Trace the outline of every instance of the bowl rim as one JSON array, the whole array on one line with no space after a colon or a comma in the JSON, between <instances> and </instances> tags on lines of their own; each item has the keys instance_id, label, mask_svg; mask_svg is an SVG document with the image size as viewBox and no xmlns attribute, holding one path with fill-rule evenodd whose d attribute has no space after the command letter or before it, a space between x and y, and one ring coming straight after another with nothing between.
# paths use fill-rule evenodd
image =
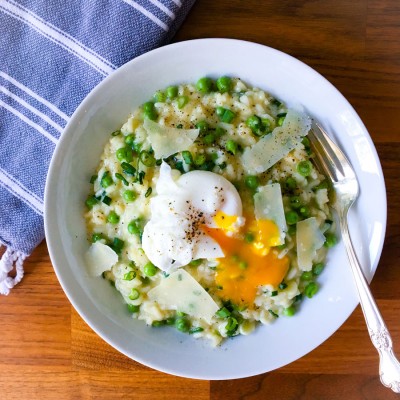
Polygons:
<instances>
[{"instance_id":1,"label":"bowl rim","mask_svg":"<svg viewBox=\"0 0 400 400\"><path fill-rule=\"evenodd\" d=\"M290 61L306 69L331 87L352 112L366 133L366 138L376 160L378 171L382 179L381 194L385 203L382 238L379 243L376 260L378 265L382 253L387 221L387 201L385 184L381 164L376 149L368 132L357 113L345 97L323 76L315 70L300 60L288 54L265 45L243 40L219 38L209 38L205 39L193 39L167 45L150 51L128 62L113 72L90 91L71 116L61 136L53 154L50 164L46 181L44 200L44 223L48 249L53 268L66 296L84 321L105 341L127 357L147 366L169 374L189 378L211 380L244 378L267 372L268 371L259 371L246 375L241 374L224 377L216 377L205 374L201 375L187 374L172 369L165 368L152 364L141 358L134 358L121 346L102 332L101 327L88 316L79 303L74 297L73 292L57 264L58 260L55 241L49 219L51 214L51 195L57 174L58 158L64 147L72 135L71 128L74 124L77 116L84 112L87 106L98 93L102 91L103 87L110 84L114 80L124 71L129 69L137 63L152 57L156 52L161 55L165 52L169 52L171 48L177 49L184 48L190 43L206 42L211 46L222 42L256 47L290 59ZM357 306L358 302L351 307L351 311L345 316L344 323ZM310 352L323 343L323 341L307 351L304 355ZM372 272L371 280L376 271L377 265ZM325 340L336 332L340 325Z\"/></svg>"}]
</instances>

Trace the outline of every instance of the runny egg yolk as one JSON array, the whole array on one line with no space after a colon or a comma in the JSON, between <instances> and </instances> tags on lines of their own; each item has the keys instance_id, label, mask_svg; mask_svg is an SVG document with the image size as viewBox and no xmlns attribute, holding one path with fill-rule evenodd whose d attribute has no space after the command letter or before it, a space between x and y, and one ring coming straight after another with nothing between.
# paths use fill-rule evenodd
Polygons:
<instances>
[{"instance_id":1,"label":"runny egg yolk","mask_svg":"<svg viewBox=\"0 0 400 400\"><path fill-rule=\"evenodd\" d=\"M289 268L289 257L278 258L278 252L270 248L280 244L280 236L278 226L271 220L256 220L252 218L246 218L247 223L243 228L243 232L251 232L253 240L245 240L232 236L227 236L225 232L232 232L237 217L233 216L224 217L219 219L214 217L214 221L218 227L217 229L206 228L207 234L217 241L226 256L218 260L219 264L216 271L216 284L220 288L219 295L224 299L240 305L252 305L255 299L258 286L269 284L275 286L282 282Z\"/></svg>"}]
</instances>

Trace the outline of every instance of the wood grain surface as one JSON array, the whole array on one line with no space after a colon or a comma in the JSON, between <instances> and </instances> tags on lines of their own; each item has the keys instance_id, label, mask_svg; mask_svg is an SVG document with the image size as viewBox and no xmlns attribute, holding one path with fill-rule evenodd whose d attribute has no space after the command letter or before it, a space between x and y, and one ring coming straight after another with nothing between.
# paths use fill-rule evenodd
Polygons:
<instances>
[{"instance_id":1,"label":"wood grain surface","mask_svg":"<svg viewBox=\"0 0 400 400\"><path fill-rule=\"evenodd\" d=\"M149 399L234 400L238 399L321 400L347 399L389 400L400 398L381 385L378 376L378 356L369 339L359 306L336 333L319 347L299 360L276 371L245 379L209 382L174 377L143 366L120 354L96 335L75 312L63 292L52 268L44 241L25 262L26 275L22 283L7 297L0 297L0 400L91 399ZM248 40L271 46L300 59L318 71L339 89L358 112L371 135L380 157L386 182L388 205L388 224L383 254L371 288L392 335L396 352L400 356L400 179L400 0L198 0L173 41L209 37L224 37Z\"/></svg>"}]
</instances>

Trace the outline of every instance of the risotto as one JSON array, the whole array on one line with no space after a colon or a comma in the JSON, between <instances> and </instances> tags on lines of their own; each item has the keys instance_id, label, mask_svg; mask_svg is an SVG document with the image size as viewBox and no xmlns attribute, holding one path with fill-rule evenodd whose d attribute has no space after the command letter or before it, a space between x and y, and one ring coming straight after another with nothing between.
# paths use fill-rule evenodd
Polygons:
<instances>
[{"instance_id":1,"label":"risotto","mask_svg":"<svg viewBox=\"0 0 400 400\"><path fill-rule=\"evenodd\" d=\"M328 180L314 167L307 134L311 127L311 120L300 111L288 108L280 101L262 90L250 87L238 78L221 77L215 81L209 78L201 78L195 83L169 87L156 93L153 99L135 110L119 130L112 133L103 153L95 175L90 178L91 191L86 201L87 211L85 215L90 246L87 256L88 269L92 275L101 275L113 285L125 301L129 314L154 328L169 326L197 338L207 338L216 346L225 338L252 333L258 323L271 325L278 317L294 317L304 299L312 298L319 290L317 279L323 270L328 249L336 243L335 229L330 210Z\"/></svg>"}]
</instances>

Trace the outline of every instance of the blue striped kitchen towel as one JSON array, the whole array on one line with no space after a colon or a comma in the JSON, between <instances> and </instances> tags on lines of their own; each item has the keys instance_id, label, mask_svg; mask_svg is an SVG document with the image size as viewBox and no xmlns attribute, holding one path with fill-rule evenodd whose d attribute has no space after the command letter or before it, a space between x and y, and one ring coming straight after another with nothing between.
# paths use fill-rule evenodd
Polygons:
<instances>
[{"instance_id":1,"label":"blue striped kitchen towel","mask_svg":"<svg viewBox=\"0 0 400 400\"><path fill-rule=\"evenodd\" d=\"M23 278L23 261L44 238L43 215L43 201L45 181L49 163L56 144L71 115L90 90L117 68L137 56L168 42L181 24L195 0L0 0L0 244L6 247L0 262L0 294L7 295L12 287Z\"/></svg>"}]
</instances>

